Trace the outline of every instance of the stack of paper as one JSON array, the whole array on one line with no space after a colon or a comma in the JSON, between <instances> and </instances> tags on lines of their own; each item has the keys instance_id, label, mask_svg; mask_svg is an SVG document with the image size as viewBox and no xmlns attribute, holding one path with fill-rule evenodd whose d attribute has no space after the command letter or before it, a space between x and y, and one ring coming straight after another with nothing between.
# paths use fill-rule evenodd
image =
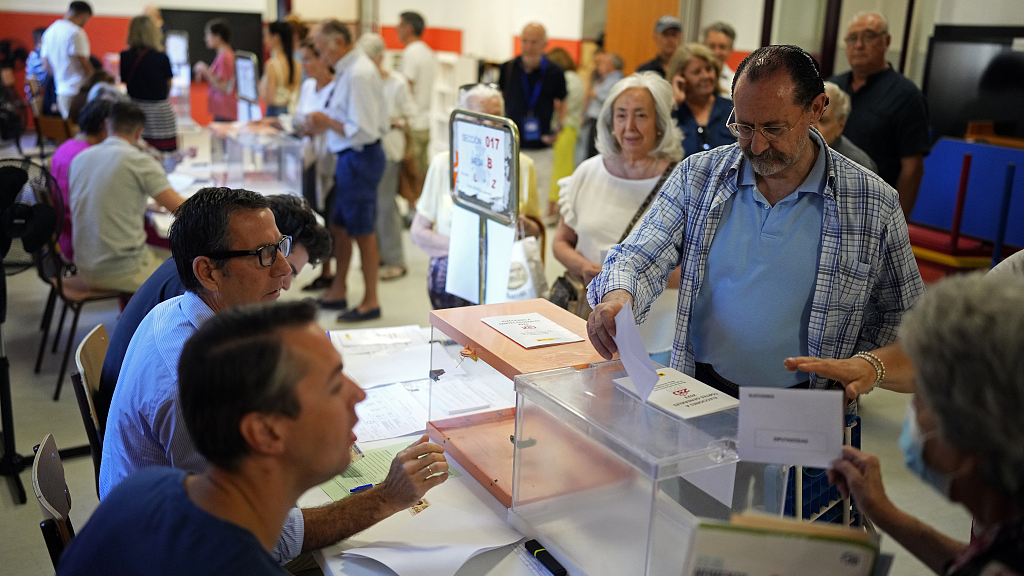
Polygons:
<instances>
[{"instance_id":1,"label":"stack of paper","mask_svg":"<svg viewBox=\"0 0 1024 576\"><path fill-rule=\"evenodd\" d=\"M567 343L580 342L585 340L567 329L536 312L531 313L488 317L480 319L485 323L522 346L528 349Z\"/></svg>"}]
</instances>

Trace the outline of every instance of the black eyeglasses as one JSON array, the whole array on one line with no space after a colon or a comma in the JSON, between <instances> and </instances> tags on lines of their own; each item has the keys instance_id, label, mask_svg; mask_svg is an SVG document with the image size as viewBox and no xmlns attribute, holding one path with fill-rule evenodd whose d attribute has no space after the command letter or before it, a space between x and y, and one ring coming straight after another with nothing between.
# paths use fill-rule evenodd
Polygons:
<instances>
[{"instance_id":1,"label":"black eyeglasses","mask_svg":"<svg viewBox=\"0 0 1024 576\"><path fill-rule=\"evenodd\" d=\"M290 255L292 247L292 236L285 235L281 237L277 243L263 245L253 250L234 250L208 254L208 257L214 259L225 259L248 256L258 256L260 266L266 267L272 266L275 262L279 251L286 258Z\"/></svg>"}]
</instances>

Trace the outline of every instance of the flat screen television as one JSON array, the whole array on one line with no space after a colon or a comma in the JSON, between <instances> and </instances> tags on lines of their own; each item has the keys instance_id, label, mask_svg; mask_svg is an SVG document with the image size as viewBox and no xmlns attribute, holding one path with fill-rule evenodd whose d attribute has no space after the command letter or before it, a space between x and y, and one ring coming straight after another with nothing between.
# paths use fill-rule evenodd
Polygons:
<instances>
[{"instance_id":1,"label":"flat screen television","mask_svg":"<svg viewBox=\"0 0 1024 576\"><path fill-rule=\"evenodd\" d=\"M1024 38L1024 27L970 26L936 26L934 34L930 40L923 89L935 138L943 136L963 138L969 121L992 121L996 135L1024 138Z\"/></svg>"}]
</instances>

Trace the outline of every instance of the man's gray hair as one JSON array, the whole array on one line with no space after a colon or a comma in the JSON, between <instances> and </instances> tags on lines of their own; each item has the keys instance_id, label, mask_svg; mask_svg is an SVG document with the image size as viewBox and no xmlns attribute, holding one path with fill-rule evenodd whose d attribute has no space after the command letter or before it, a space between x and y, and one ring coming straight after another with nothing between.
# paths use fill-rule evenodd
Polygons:
<instances>
[{"instance_id":1,"label":"man's gray hair","mask_svg":"<svg viewBox=\"0 0 1024 576\"><path fill-rule=\"evenodd\" d=\"M353 41L352 34L347 25L336 19L328 19L320 22L320 28L321 34L334 38L341 37L346 45L352 45Z\"/></svg>"},{"instance_id":2,"label":"man's gray hair","mask_svg":"<svg viewBox=\"0 0 1024 576\"><path fill-rule=\"evenodd\" d=\"M479 111L480 103L496 98L500 103L502 111L504 111L505 104L502 92L495 85L480 83L467 90L462 91L459 95L457 107L473 111Z\"/></svg>"},{"instance_id":3,"label":"man's gray hair","mask_svg":"<svg viewBox=\"0 0 1024 576\"><path fill-rule=\"evenodd\" d=\"M1024 278L1004 276L993 277L977 273L950 277L930 287L928 291L905 316L899 331L902 345L916 368L917 391L934 414L937 427L943 440L960 450L978 456L982 461L981 478L1018 504L1024 496L1024 419L1020 416L1024 402Z\"/></svg>"},{"instance_id":4,"label":"man's gray hair","mask_svg":"<svg viewBox=\"0 0 1024 576\"><path fill-rule=\"evenodd\" d=\"M597 120L597 131L596 148L601 155L616 156L621 153L621 148L614 136L614 102L626 90L633 88L643 88L649 91L654 100L657 139L655 148L648 154L652 157L666 159L674 163L682 159L684 153L681 144L683 135L671 116L673 101L672 88L666 80L653 72L639 72L619 80L612 88L602 107Z\"/></svg>"},{"instance_id":5,"label":"man's gray hair","mask_svg":"<svg viewBox=\"0 0 1024 576\"><path fill-rule=\"evenodd\" d=\"M608 55L615 70L622 71L624 67L624 63L622 57L618 53L612 52L608 54Z\"/></svg>"},{"instance_id":6,"label":"man's gray hair","mask_svg":"<svg viewBox=\"0 0 1024 576\"><path fill-rule=\"evenodd\" d=\"M736 39L736 31L732 26L724 22L719 21L711 24L704 28L702 35L705 41L707 40L708 33L713 31L721 33L729 37L732 43L734 43Z\"/></svg>"},{"instance_id":7,"label":"man's gray hair","mask_svg":"<svg viewBox=\"0 0 1024 576\"><path fill-rule=\"evenodd\" d=\"M361 35L357 43L357 47L361 49L370 59L376 61L384 56L385 50L385 44L383 39L379 34L368 32Z\"/></svg>"},{"instance_id":8,"label":"man's gray hair","mask_svg":"<svg viewBox=\"0 0 1024 576\"><path fill-rule=\"evenodd\" d=\"M889 34L889 25L888 20L885 15L877 12L867 11L862 11L854 15L847 24L847 28L862 17L869 16L877 17L882 22L882 28L881 32L884 34Z\"/></svg>"},{"instance_id":9,"label":"man's gray hair","mask_svg":"<svg viewBox=\"0 0 1024 576\"><path fill-rule=\"evenodd\" d=\"M841 89L838 85L832 82L824 81L825 92L829 100L828 106L832 108L835 112L837 120L841 121L848 118L852 109L851 105L851 101L847 93Z\"/></svg>"}]
</instances>

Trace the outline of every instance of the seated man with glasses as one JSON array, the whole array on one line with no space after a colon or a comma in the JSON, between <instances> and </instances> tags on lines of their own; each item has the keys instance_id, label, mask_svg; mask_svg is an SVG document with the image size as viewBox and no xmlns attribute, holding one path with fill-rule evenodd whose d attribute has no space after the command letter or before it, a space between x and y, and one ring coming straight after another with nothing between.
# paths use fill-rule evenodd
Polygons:
<instances>
[{"instance_id":1,"label":"seated man with glasses","mask_svg":"<svg viewBox=\"0 0 1024 576\"><path fill-rule=\"evenodd\" d=\"M588 332L598 351L608 359L616 351L614 315L628 302L641 323L676 265L682 268L671 366L736 397L740 386L828 388L826 377L786 371L782 360L806 350L819 357L842 358L892 342L904 311L924 292L896 191L879 177L829 149L813 125L828 104L816 61L796 46L770 46L756 50L738 66L733 93L735 108L727 124L739 143L686 158L674 171L648 212L626 240L610 250L599 275L590 283L588 298L594 310L588 321Z\"/></svg>"},{"instance_id":2,"label":"seated man with glasses","mask_svg":"<svg viewBox=\"0 0 1024 576\"><path fill-rule=\"evenodd\" d=\"M103 499L132 472L153 466L168 466L200 474L209 466L182 422L178 401L178 363L184 343L203 323L222 311L244 305L276 300L293 272L287 260L293 240L279 231L266 197L251 191L208 187L183 203L178 210L168 240L186 293L156 305L139 325L126 351L106 422L100 476L100 495ZM427 488L415 474L422 466L414 466L420 456L443 453L442 447L425 441L425 437L395 458L387 482L323 509L292 509L271 555L282 564L295 558L301 551L311 551L344 539L406 507L410 496L421 497Z\"/></svg>"},{"instance_id":3,"label":"seated man with glasses","mask_svg":"<svg viewBox=\"0 0 1024 576\"><path fill-rule=\"evenodd\" d=\"M852 108L844 133L851 142L865 151L878 166L878 174L898 191L905 216L908 220L915 204L924 169L923 158L931 149L929 133L927 105L921 92L914 83L892 68L885 58L891 41L885 16L875 13L861 13L854 17L848 27L845 39L846 55L852 70L829 79L851 96Z\"/></svg>"}]
</instances>

